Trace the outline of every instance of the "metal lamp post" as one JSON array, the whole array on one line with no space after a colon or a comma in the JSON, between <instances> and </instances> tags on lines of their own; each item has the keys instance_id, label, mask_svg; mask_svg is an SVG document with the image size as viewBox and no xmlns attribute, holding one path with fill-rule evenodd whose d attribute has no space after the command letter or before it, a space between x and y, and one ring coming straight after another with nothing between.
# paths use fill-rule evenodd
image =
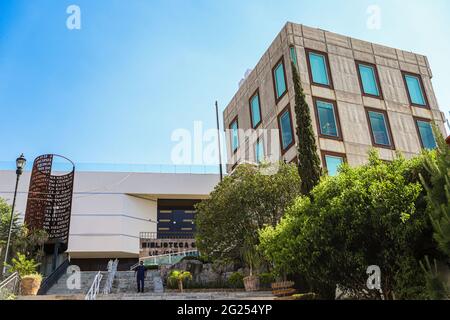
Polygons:
<instances>
[{"instance_id":1,"label":"metal lamp post","mask_svg":"<svg viewBox=\"0 0 450 320\"><path fill-rule=\"evenodd\" d=\"M26 160L23 154L22 153L20 157L16 159L16 181L14 195L13 202L11 210L10 223L8 238L6 247L5 251L5 255L3 269L3 275L7 274L6 273L6 265L8 260L8 256L11 239L13 225L14 217L15 204L16 200L18 185L20 176L22 174L26 164Z\"/></svg>"}]
</instances>

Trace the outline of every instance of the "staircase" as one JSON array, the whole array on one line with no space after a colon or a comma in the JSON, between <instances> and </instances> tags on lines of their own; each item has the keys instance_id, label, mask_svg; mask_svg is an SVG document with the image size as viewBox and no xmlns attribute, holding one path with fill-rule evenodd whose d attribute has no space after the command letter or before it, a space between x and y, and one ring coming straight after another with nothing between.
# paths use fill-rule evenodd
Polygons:
<instances>
[{"instance_id":1,"label":"staircase","mask_svg":"<svg viewBox=\"0 0 450 320\"><path fill-rule=\"evenodd\" d=\"M67 285L67 280L73 274L69 274L65 273L59 279L46 293L46 295L71 295L86 294L91 286L98 271L85 271L80 273L81 280L80 284L81 284L79 289L69 289ZM107 271L103 271L103 278L101 284L102 288L107 277Z\"/></svg>"},{"instance_id":2,"label":"staircase","mask_svg":"<svg viewBox=\"0 0 450 320\"><path fill-rule=\"evenodd\" d=\"M98 271L80 271L81 281L80 289L69 289L67 286L67 281L71 274L65 274L47 291L46 295L60 296L73 295L85 295L91 286ZM111 294L115 295L122 294L135 293L137 290L136 276L134 271L117 271L112 285ZM159 271L155 270L149 270L147 272L144 284L144 288L145 292L156 292L161 293L164 291ZM106 282L108 271L102 272L103 277L100 286L100 291L99 296L102 296L102 290ZM109 295L105 295L106 299Z\"/></svg>"},{"instance_id":3,"label":"staircase","mask_svg":"<svg viewBox=\"0 0 450 320\"><path fill-rule=\"evenodd\" d=\"M137 291L137 287L136 276L134 271L117 271L115 279L113 283L111 294L128 293L134 293ZM144 292L153 292L155 289L160 290L162 289L162 283L159 271L155 270L148 270L146 276L144 283Z\"/></svg>"}]
</instances>

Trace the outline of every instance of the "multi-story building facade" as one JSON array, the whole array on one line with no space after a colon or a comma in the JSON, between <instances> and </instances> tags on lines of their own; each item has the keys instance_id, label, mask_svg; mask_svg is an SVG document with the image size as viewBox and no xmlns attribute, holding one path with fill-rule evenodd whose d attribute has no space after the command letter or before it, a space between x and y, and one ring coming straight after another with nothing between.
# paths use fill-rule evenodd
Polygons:
<instances>
[{"instance_id":1,"label":"multi-story building facade","mask_svg":"<svg viewBox=\"0 0 450 320\"><path fill-rule=\"evenodd\" d=\"M344 161L355 167L366 162L370 148L377 149L382 159L391 161L397 151L409 157L419 154L423 148L436 147L431 123L435 122L441 132L445 135L444 114L440 111L431 81L432 73L426 56L363 41L294 23L287 23L246 79L241 82L239 89L223 113L224 125L227 132L228 172L241 162L257 162L274 155L288 162L296 161L296 149L297 139L295 129L294 94L291 61L298 70L309 107L315 134L323 165L332 175L339 165ZM260 128L278 132L279 139L274 151L274 144L263 140ZM248 129L256 129L257 139L249 139Z\"/></svg>"}]
</instances>

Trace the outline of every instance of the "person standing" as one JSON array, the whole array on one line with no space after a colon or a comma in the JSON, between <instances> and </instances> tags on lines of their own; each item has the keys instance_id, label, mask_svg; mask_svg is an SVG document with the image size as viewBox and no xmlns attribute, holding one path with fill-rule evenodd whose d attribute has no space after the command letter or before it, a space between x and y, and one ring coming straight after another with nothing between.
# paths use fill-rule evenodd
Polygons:
<instances>
[{"instance_id":1,"label":"person standing","mask_svg":"<svg viewBox=\"0 0 450 320\"><path fill-rule=\"evenodd\" d=\"M138 293L143 293L144 291L144 284L146 269L144 265L143 266L143 261L140 261L139 265L135 268L135 271L137 283L137 287Z\"/></svg>"}]
</instances>

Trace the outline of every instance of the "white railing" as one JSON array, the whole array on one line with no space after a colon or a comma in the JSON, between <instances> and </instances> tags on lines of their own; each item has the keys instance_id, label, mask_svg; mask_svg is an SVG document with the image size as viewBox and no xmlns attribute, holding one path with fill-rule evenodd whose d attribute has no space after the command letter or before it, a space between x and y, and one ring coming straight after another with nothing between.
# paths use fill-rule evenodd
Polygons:
<instances>
[{"instance_id":1,"label":"white railing","mask_svg":"<svg viewBox=\"0 0 450 320\"><path fill-rule=\"evenodd\" d=\"M107 295L110 294L115 276L117 271L118 263L119 262L118 259L113 260L115 261L111 260L108 263L108 276L105 284L103 290L103 294Z\"/></svg>"},{"instance_id":2,"label":"white railing","mask_svg":"<svg viewBox=\"0 0 450 320\"><path fill-rule=\"evenodd\" d=\"M100 284L103 276L101 272L99 271L96 275L92 284L88 292L85 297L85 300L95 300L100 289Z\"/></svg>"},{"instance_id":3,"label":"white railing","mask_svg":"<svg viewBox=\"0 0 450 320\"><path fill-rule=\"evenodd\" d=\"M130 270L133 270L138 266L141 261L144 261L144 264L149 265L157 265L166 264L171 265L176 263L180 261L183 257L190 256L197 256L199 255L198 250L192 250L188 251L183 251L174 253L159 255L143 257L139 258L139 263L136 264L131 267Z\"/></svg>"},{"instance_id":4,"label":"white railing","mask_svg":"<svg viewBox=\"0 0 450 320\"><path fill-rule=\"evenodd\" d=\"M3 299L3 295L13 294L15 295L19 293L19 288L20 278L18 273L14 271L14 273L10 275L10 276L0 283L0 300Z\"/></svg>"}]
</instances>

